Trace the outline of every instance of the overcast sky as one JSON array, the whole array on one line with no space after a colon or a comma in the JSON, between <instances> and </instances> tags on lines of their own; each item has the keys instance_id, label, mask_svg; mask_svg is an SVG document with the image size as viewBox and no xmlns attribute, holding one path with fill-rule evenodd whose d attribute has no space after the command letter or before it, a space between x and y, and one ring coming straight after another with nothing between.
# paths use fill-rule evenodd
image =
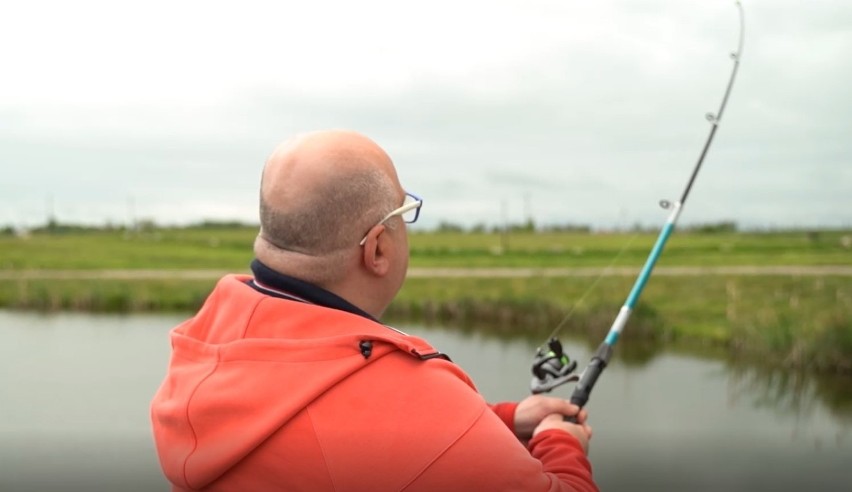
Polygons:
<instances>
[{"instance_id":1,"label":"overcast sky","mask_svg":"<svg viewBox=\"0 0 852 492\"><path fill-rule=\"evenodd\" d=\"M386 0L191 2L47 1L8 2L0 10L0 226L41 224L51 210L61 222L124 223L134 217L166 223L186 223L206 219L256 221L257 188L263 161L278 142L300 131L345 127L368 134L391 154L405 187L424 197L423 225L446 221L467 224L535 219L539 224L570 223L601 227L662 224L666 216L657 201L679 197L710 129L704 113L717 111L732 68L739 34L738 11L733 1L434 0L427 2ZM682 224L731 221L750 227L852 227L852 1L745 0L745 44L739 75L713 144L681 218Z\"/></svg>"}]
</instances>

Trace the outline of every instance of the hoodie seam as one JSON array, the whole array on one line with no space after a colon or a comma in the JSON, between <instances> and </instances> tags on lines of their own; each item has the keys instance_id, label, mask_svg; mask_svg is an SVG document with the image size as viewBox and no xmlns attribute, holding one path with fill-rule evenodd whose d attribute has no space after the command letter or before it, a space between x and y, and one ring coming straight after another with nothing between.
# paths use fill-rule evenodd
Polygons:
<instances>
[{"instance_id":1,"label":"hoodie seam","mask_svg":"<svg viewBox=\"0 0 852 492\"><path fill-rule=\"evenodd\" d=\"M319 447L326 473L332 485L332 490L338 490L334 477L329 467L329 461L326 454L324 446L317 432L310 409L311 403L305 406L305 412L312 429L313 435L316 440Z\"/></svg>"},{"instance_id":2,"label":"hoodie seam","mask_svg":"<svg viewBox=\"0 0 852 492\"><path fill-rule=\"evenodd\" d=\"M239 335L239 339L245 339L248 328L251 324L252 320L256 313L260 304L267 298L261 298L256 301L252 307L251 312L246 319L245 323L243 324L241 332Z\"/></svg>"},{"instance_id":3,"label":"hoodie seam","mask_svg":"<svg viewBox=\"0 0 852 492\"><path fill-rule=\"evenodd\" d=\"M467 428L454 439L448 443L446 447L439 452L435 454L435 456L424 465L422 469L413 475L410 480L403 485L400 489L400 491L406 490L410 487L443 456L465 436L472 430L476 423L480 421L485 413L486 410L490 410L488 406L484 405L480 412L471 421Z\"/></svg>"},{"instance_id":4,"label":"hoodie seam","mask_svg":"<svg viewBox=\"0 0 852 492\"><path fill-rule=\"evenodd\" d=\"M216 351L216 362L211 369L198 383L192 391L187 400L185 412L187 424L192 435L193 442L192 448L184 460L183 467L183 475L184 481L191 490L199 490L190 483L187 470L189 461L198 449L198 436L192 422L190 415L190 406L192 403L195 395L203 384L216 372L220 364L220 353L218 349Z\"/></svg>"}]
</instances>

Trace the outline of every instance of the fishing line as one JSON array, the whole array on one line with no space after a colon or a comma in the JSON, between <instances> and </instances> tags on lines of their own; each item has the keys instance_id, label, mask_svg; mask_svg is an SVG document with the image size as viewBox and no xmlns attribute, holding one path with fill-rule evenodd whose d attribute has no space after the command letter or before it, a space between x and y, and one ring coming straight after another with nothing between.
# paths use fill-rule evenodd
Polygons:
<instances>
[{"instance_id":1,"label":"fishing line","mask_svg":"<svg viewBox=\"0 0 852 492\"><path fill-rule=\"evenodd\" d=\"M620 310L604 340L600 345L584 370L579 376L572 374L576 366L576 361L572 361L563 353L562 346L558 339L551 337L546 347L539 348L534 359L532 370L534 376L531 383L531 392L536 393L548 392L559 385L569 382L578 381L570 398L572 403L581 408L585 405L598 378L607 365L612 355L613 349L635 306L674 228L715 135L733 86L739 66L744 40L744 13L741 3L737 0L740 24L739 40L737 51L731 54L734 64L717 114L709 113L705 116L712 127L680 199L673 204L665 199L659 203L665 209L672 210L627 298ZM576 421L572 416L565 420Z\"/></svg>"},{"instance_id":2,"label":"fishing line","mask_svg":"<svg viewBox=\"0 0 852 492\"><path fill-rule=\"evenodd\" d=\"M560 322L556 326L547 339L553 339L560 331L571 317L576 309L581 305L585 299L596 287L602 278L609 275L618 259L623 255L639 235L638 231L630 237L605 268L604 268L590 285L574 303Z\"/></svg>"}]
</instances>

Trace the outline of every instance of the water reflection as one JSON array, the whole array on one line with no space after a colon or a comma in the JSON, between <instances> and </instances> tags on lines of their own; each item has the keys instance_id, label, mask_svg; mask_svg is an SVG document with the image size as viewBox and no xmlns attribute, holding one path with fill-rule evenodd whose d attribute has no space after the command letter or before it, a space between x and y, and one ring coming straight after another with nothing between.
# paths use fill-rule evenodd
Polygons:
<instances>
[{"instance_id":1,"label":"water reflection","mask_svg":"<svg viewBox=\"0 0 852 492\"><path fill-rule=\"evenodd\" d=\"M596 388L588 406L595 431L591 456L602 490L830 490L852 482L848 466L852 459L852 389L849 378L815 376L728 360L719 352L700 347L676 348L633 342L626 336ZM0 312L0 430L0 490L19 490L21 485L39 485L38 490L76 490L44 471L97 477L100 488L129 490L124 480L132 473L138 490L164 490L150 435L147 405L163 376L169 353L167 331L186 316L55 314ZM528 394L534 348L548 336L514 336L507 330L499 335L469 326L459 329L396 323L405 331L426 338L468 372L488 401L519 400ZM562 337L566 351L584 367L600 337ZM554 393L568 397L571 387L562 387Z\"/></svg>"},{"instance_id":2,"label":"water reflection","mask_svg":"<svg viewBox=\"0 0 852 492\"><path fill-rule=\"evenodd\" d=\"M852 379L846 376L829 374L825 375L817 375L798 370L764 366L759 364L734 360L727 363L732 398L736 400L745 400L760 408L765 408L775 413L806 417L812 415L819 406L823 406L836 420L852 426Z\"/></svg>"},{"instance_id":3,"label":"water reflection","mask_svg":"<svg viewBox=\"0 0 852 492\"><path fill-rule=\"evenodd\" d=\"M738 403L746 403L774 413L796 416L812 415L816 404L823 404L835 419L852 425L852 376L818 373L775 366L767 366L762 360L731 359L722 347L693 344L678 344L649 341L647 336L631 336L627 333L619 342L613 362L631 370L640 371L653 365L658 358L666 355L677 354L691 359L717 362L729 385L729 397ZM482 343L486 341L496 341L505 346L521 344L527 352L530 364L536 348L545 342L551 331L538 328L519 330L516 324L512 329L500 323L496 328L482 323L467 323L460 326L447 327L440 324L418 324L419 329L431 334L446 332ZM599 329L602 323L582 332L569 324L566 328L567 335L559 335L563 342L570 344L566 349L569 356L578 361L580 372L609 329ZM631 325L631 334L653 322L654 313L649 310L636 326ZM397 325L411 325L411 321L395 320Z\"/></svg>"}]
</instances>

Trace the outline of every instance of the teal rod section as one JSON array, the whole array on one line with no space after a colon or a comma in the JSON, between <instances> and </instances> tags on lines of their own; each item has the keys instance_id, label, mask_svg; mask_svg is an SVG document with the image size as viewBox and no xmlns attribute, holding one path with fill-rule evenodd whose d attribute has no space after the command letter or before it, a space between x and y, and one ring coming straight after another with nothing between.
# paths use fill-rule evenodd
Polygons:
<instances>
[{"instance_id":1,"label":"teal rod section","mask_svg":"<svg viewBox=\"0 0 852 492\"><path fill-rule=\"evenodd\" d=\"M661 255L665 245L675 226L675 222L668 222L662 230L650 254L625 303L628 308L633 309L637 302L647 282L658 259Z\"/></svg>"}]
</instances>

